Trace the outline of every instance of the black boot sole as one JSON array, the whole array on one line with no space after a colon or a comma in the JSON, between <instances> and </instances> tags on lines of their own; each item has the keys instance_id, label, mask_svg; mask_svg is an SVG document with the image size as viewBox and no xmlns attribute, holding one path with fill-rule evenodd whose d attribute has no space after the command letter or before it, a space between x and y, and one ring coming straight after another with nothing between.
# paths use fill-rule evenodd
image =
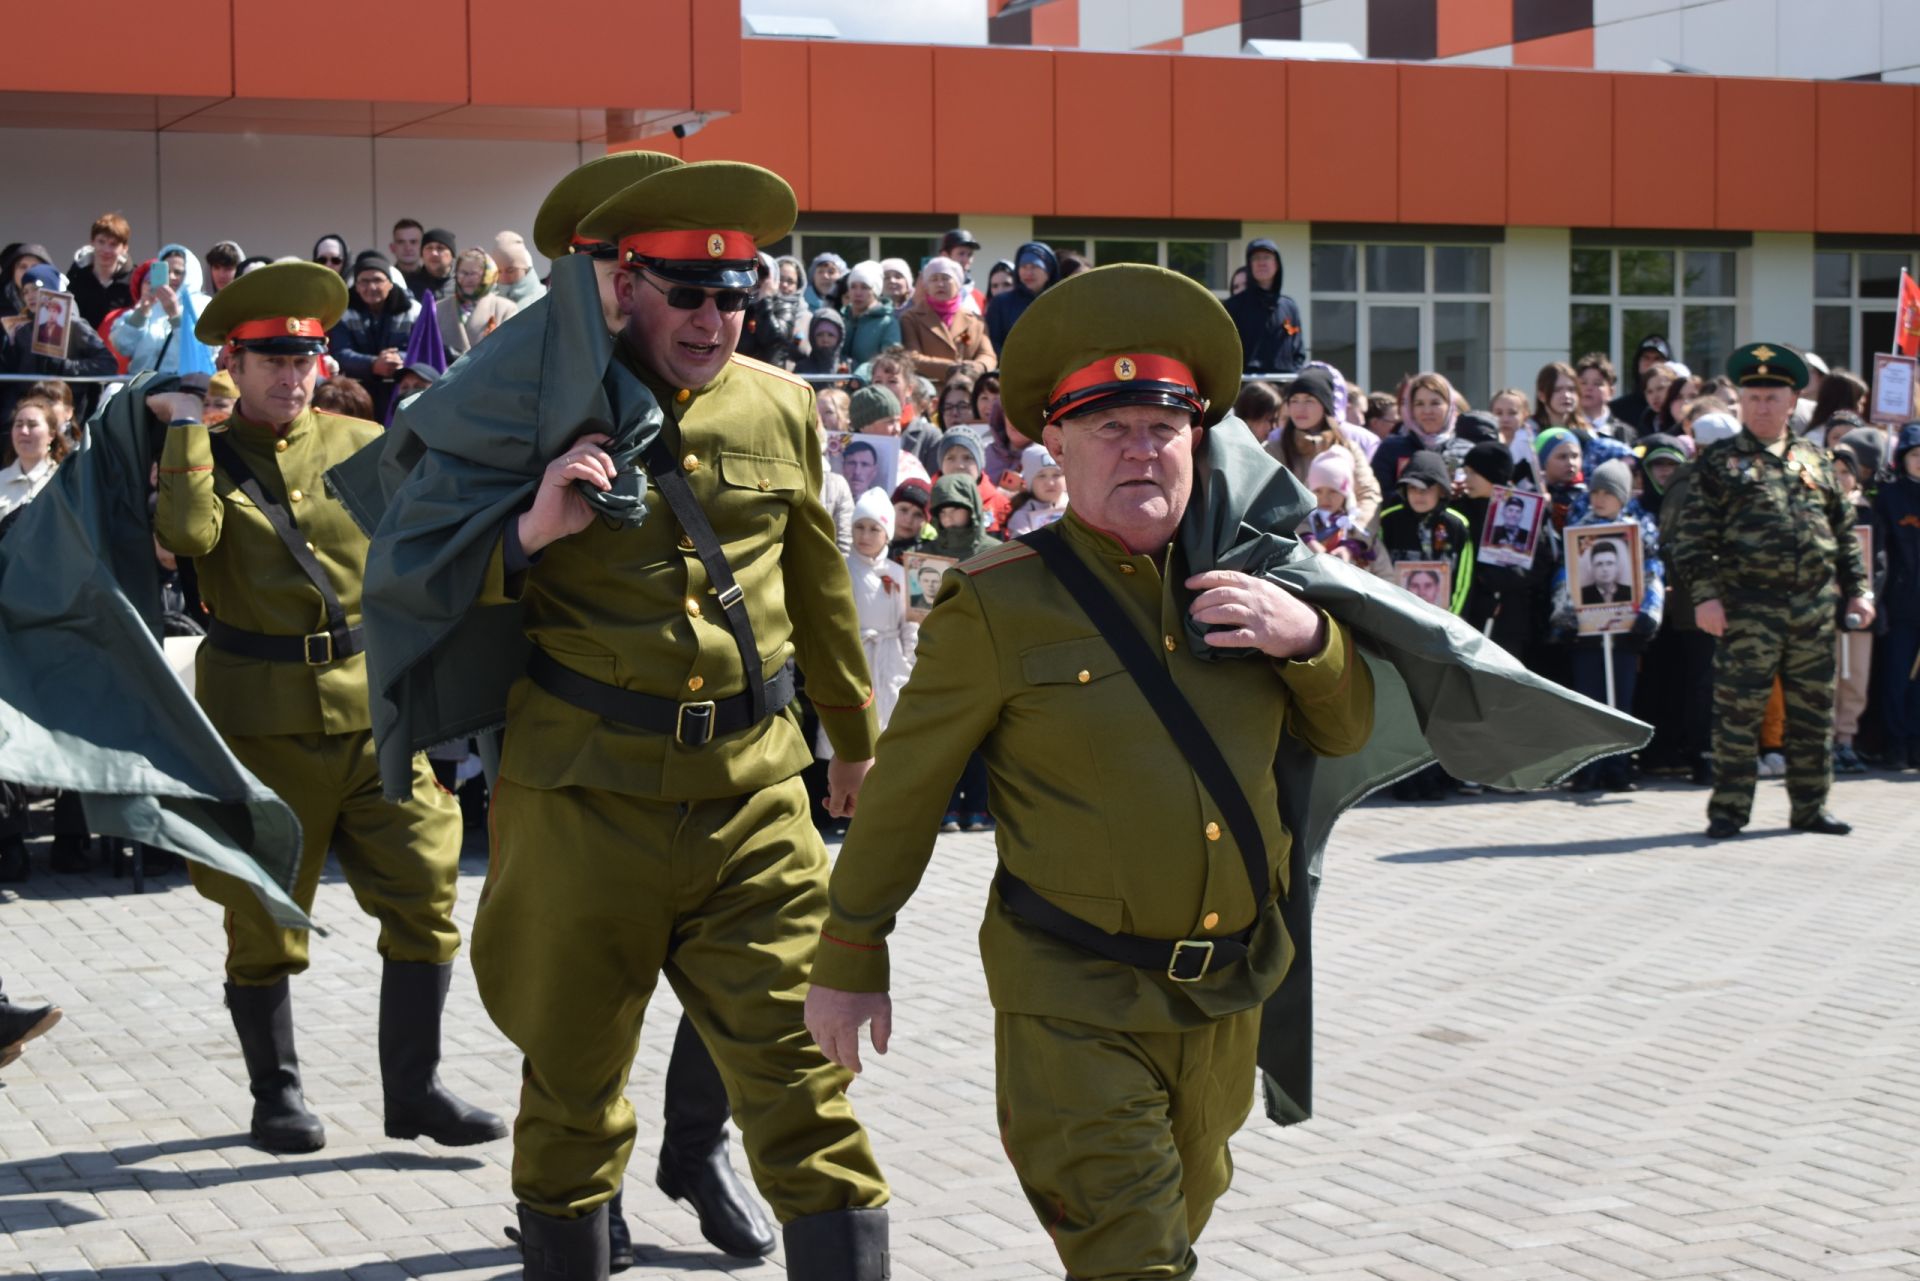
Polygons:
<instances>
[{"instance_id":1,"label":"black boot sole","mask_svg":"<svg viewBox=\"0 0 1920 1281\"><path fill-rule=\"evenodd\" d=\"M441 1146L454 1147L477 1146L508 1137L511 1129L502 1121L488 1127L477 1127L462 1131L437 1130L433 1127L418 1123L388 1120L383 1127L386 1137L398 1140L411 1140L430 1139Z\"/></svg>"},{"instance_id":2,"label":"black boot sole","mask_svg":"<svg viewBox=\"0 0 1920 1281\"><path fill-rule=\"evenodd\" d=\"M700 1213L700 1208L686 1193L677 1180L671 1177L664 1171L656 1171L656 1188L671 1200L684 1203L695 1213L700 1222L703 1236L714 1248L731 1257L745 1259L763 1258L772 1254L777 1245L777 1241L768 1241L764 1247L733 1248L715 1238L707 1230L706 1217Z\"/></svg>"},{"instance_id":3,"label":"black boot sole","mask_svg":"<svg viewBox=\"0 0 1920 1281\"><path fill-rule=\"evenodd\" d=\"M249 1135L255 1144L269 1152L294 1155L315 1152L324 1149L326 1141L324 1131L317 1134L268 1135L253 1129Z\"/></svg>"}]
</instances>

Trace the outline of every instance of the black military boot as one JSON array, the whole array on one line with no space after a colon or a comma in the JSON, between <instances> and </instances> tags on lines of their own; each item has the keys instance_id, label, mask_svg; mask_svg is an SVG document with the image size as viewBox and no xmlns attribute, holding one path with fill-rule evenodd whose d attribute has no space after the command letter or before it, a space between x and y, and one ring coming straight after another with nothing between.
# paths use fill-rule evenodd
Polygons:
<instances>
[{"instance_id":1,"label":"black military boot","mask_svg":"<svg viewBox=\"0 0 1920 1281\"><path fill-rule=\"evenodd\" d=\"M682 1015L665 1079L664 1131L657 1171L656 1185L672 1200L685 1200L697 1214L704 1238L722 1252L737 1258L762 1258L776 1247L776 1235L755 1197L739 1180L728 1159L727 1121L730 1111L724 1083L707 1048L691 1021Z\"/></svg>"},{"instance_id":2,"label":"black military boot","mask_svg":"<svg viewBox=\"0 0 1920 1281\"><path fill-rule=\"evenodd\" d=\"M0 837L0 883L24 883L30 878L31 866L24 840L18 836Z\"/></svg>"},{"instance_id":3,"label":"black military boot","mask_svg":"<svg viewBox=\"0 0 1920 1281\"><path fill-rule=\"evenodd\" d=\"M604 1204L576 1219L561 1219L541 1214L524 1205L517 1206L524 1281L605 1281L609 1276L608 1206Z\"/></svg>"},{"instance_id":4,"label":"black military boot","mask_svg":"<svg viewBox=\"0 0 1920 1281\"><path fill-rule=\"evenodd\" d=\"M21 1057L25 1043L44 1034L62 1019L62 1011L50 1005L32 1006L20 1006L0 995L0 1067L6 1067Z\"/></svg>"},{"instance_id":5,"label":"black military boot","mask_svg":"<svg viewBox=\"0 0 1920 1281\"><path fill-rule=\"evenodd\" d=\"M437 1070L440 1061L442 1013L452 974L452 964L390 961L384 963L379 1024L379 1050L385 1106L385 1134L398 1139L430 1138L446 1146L470 1146L505 1137L509 1128L499 1116L463 1102L438 1081Z\"/></svg>"},{"instance_id":6,"label":"black military boot","mask_svg":"<svg viewBox=\"0 0 1920 1281\"><path fill-rule=\"evenodd\" d=\"M300 1153L320 1150L325 1144L324 1127L304 1104L295 1050L289 981L284 978L269 987L226 984L226 997L248 1072L254 1103L250 1133L255 1142L271 1152Z\"/></svg>"},{"instance_id":7,"label":"black military boot","mask_svg":"<svg viewBox=\"0 0 1920 1281\"><path fill-rule=\"evenodd\" d=\"M57 833L53 839L50 863L55 872L65 874L88 872L91 868L91 860L89 852L90 839L87 835L70 833L62 834Z\"/></svg>"},{"instance_id":8,"label":"black military boot","mask_svg":"<svg viewBox=\"0 0 1920 1281\"><path fill-rule=\"evenodd\" d=\"M785 1225L784 1234L788 1281L886 1281L890 1275L888 1214L884 1207L819 1213L796 1218Z\"/></svg>"}]
</instances>

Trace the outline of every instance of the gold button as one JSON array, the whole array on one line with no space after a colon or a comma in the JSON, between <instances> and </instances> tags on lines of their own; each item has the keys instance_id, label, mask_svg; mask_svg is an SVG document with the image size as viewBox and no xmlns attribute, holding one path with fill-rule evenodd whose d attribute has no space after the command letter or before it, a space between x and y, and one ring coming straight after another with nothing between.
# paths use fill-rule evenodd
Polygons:
<instances>
[{"instance_id":1,"label":"gold button","mask_svg":"<svg viewBox=\"0 0 1920 1281\"><path fill-rule=\"evenodd\" d=\"M277 452L285 452L289 447L289 443L284 439L276 440L275 448Z\"/></svg>"},{"instance_id":2,"label":"gold button","mask_svg":"<svg viewBox=\"0 0 1920 1281\"><path fill-rule=\"evenodd\" d=\"M702 677L695 675L689 679L688 684L689 691L697 692L703 687L704 681Z\"/></svg>"},{"instance_id":3,"label":"gold button","mask_svg":"<svg viewBox=\"0 0 1920 1281\"><path fill-rule=\"evenodd\" d=\"M306 547L309 552L318 552L315 544L311 542L307 542Z\"/></svg>"},{"instance_id":4,"label":"gold button","mask_svg":"<svg viewBox=\"0 0 1920 1281\"><path fill-rule=\"evenodd\" d=\"M303 492L299 489L293 489L289 496L291 501L297 503L303 500L304 496Z\"/></svg>"},{"instance_id":5,"label":"gold button","mask_svg":"<svg viewBox=\"0 0 1920 1281\"><path fill-rule=\"evenodd\" d=\"M1082 684L1089 683L1091 679L1091 675L1089 671L1083 669L1077 673L1077 681Z\"/></svg>"},{"instance_id":6,"label":"gold button","mask_svg":"<svg viewBox=\"0 0 1920 1281\"><path fill-rule=\"evenodd\" d=\"M675 399L677 403L684 404L690 399L691 393L689 389L683 388L676 392Z\"/></svg>"},{"instance_id":7,"label":"gold button","mask_svg":"<svg viewBox=\"0 0 1920 1281\"><path fill-rule=\"evenodd\" d=\"M690 453L684 457L682 463L683 469L690 473L697 472L701 464L696 454Z\"/></svg>"},{"instance_id":8,"label":"gold button","mask_svg":"<svg viewBox=\"0 0 1920 1281\"><path fill-rule=\"evenodd\" d=\"M1176 639L1170 635L1164 636L1164 645L1167 652L1171 653L1175 651L1177 647Z\"/></svg>"},{"instance_id":9,"label":"gold button","mask_svg":"<svg viewBox=\"0 0 1920 1281\"><path fill-rule=\"evenodd\" d=\"M696 599L688 598L686 602L686 611L688 615L694 618L701 618L701 608L700 604Z\"/></svg>"},{"instance_id":10,"label":"gold button","mask_svg":"<svg viewBox=\"0 0 1920 1281\"><path fill-rule=\"evenodd\" d=\"M678 545L681 550L686 551L694 551L694 544L689 536L683 535L680 539Z\"/></svg>"},{"instance_id":11,"label":"gold button","mask_svg":"<svg viewBox=\"0 0 1920 1281\"><path fill-rule=\"evenodd\" d=\"M1215 928L1218 924L1220 919L1217 912L1208 912L1203 918L1203 928L1210 930Z\"/></svg>"},{"instance_id":12,"label":"gold button","mask_svg":"<svg viewBox=\"0 0 1920 1281\"><path fill-rule=\"evenodd\" d=\"M1206 826L1205 833L1206 838L1210 841L1218 841L1221 833L1218 824L1214 822L1209 822Z\"/></svg>"},{"instance_id":13,"label":"gold button","mask_svg":"<svg viewBox=\"0 0 1920 1281\"><path fill-rule=\"evenodd\" d=\"M760 490L764 492L770 490L771 482L766 478L760 478L757 483Z\"/></svg>"},{"instance_id":14,"label":"gold button","mask_svg":"<svg viewBox=\"0 0 1920 1281\"><path fill-rule=\"evenodd\" d=\"M1136 571L1136 567L1130 563L1126 562L1121 562L1118 567L1121 573L1128 575L1133 575Z\"/></svg>"}]
</instances>

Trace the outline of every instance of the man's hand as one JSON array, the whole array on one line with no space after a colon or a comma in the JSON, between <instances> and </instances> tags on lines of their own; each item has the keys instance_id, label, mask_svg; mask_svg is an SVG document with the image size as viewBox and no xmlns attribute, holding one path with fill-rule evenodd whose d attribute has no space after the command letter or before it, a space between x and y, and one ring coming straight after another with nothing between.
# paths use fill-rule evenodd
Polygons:
<instances>
[{"instance_id":1,"label":"man's hand","mask_svg":"<svg viewBox=\"0 0 1920 1281\"><path fill-rule=\"evenodd\" d=\"M204 410L203 398L184 391L173 391L148 395L145 402L148 410L163 422L200 421Z\"/></svg>"},{"instance_id":2,"label":"man's hand","mask_svg":"<svg viewBox=\"0 0 1920 1281\"><path fill-rule=\"evenodd\" d=\"M805 1001L804 1019L807 1029L828 1059L858 1075L863 1070L859 1053L861 1027L871 1021L871 1038L875 1053L887 1053L891 1030L891 1002L888 993L857 993L816 985L811 986Z\"/></svg>"},{"instance_id":3,"label":"man's hand","mask_svg":"<svg viewBox=\"0 0 1920 1281\"><path fill-rule=\"evenodd\" d=\"M1849 600L1843 613L1847 617L1860 617L1858 629L1863 630L1871 626L1876 616L1876 611L1874 603L1858 596Z\"/></svg>"},{"instance_id":4,"label":"man's hand","mask_svg":"<svg viewBox=\"0 0 1920 1281\"><path fill-rule=\"evenodd\" d=\"M1715 599L1697 603L1694 612L1696 626L1703 632L1718 638L1725 634L1727 623L1725 611L1720 601Z\"/></svg>"},{"instance_id":5,"label":"man's hand","mask_svg":"<svg viewBox=\"0 0 1920 1281\"><path fill-rule=\"evenodd\" d=\"M610 438L602 433L588 433L577 439L564 454L549 463L535 492L534 505L519 517L518 532L522 549L529 557L550 543L584 529L591 521L594 513L582 494L575 489L575 482L584 482L604 491L610 489L618 468L601 446Z\"/></svg>"},{"instance_id":6,"label":"man's hand","mask_svg":"<svg viewBox=\"0 0 1920 1281\"><path fill-rule=\"evenodd\" d=\"M835 757L828 762L829 795L824 802L829 815L835 818L853 818L858 793L873 763L872 759L848 761Z\"/></svg>"},{"instance_id":7,"label":"man's hand","mask_svg":"<svg viewBox=\"0 0 1920 1281\"><path fill-rule=\"evenodd\" d=\"M372 372L378 376L388 376L397 372L404 365L403 357L391 350L387 350L375 357L372 364Z\"/></svg>"},{"instance_id":8,"label":"man's hand","mask_svg":"<svg viewBox=\"0 0 1920 1281\"><path fill-rule=\"evenodd\" d=\"M1198 593L1188 612L1199 623L1228 625L1232 630L1206 633L1207 643L1222 647L1252 647L1278 660L1316 654L1327 644L1325 616L1273 582L1234 571L1215 570L1188 578L1185 587Z\"/></svg>"}]
</instances>

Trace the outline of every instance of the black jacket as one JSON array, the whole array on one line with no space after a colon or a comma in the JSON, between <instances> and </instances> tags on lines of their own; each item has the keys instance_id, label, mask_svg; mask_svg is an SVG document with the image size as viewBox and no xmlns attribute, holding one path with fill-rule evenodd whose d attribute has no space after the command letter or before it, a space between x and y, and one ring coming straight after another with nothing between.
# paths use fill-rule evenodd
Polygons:
<instances>
[{"instance_id":1,"label":"black jacket","mask_svg":"<svg viewBox=\"0 0 1920 1281\"><path fill-rule=\"evenodd\" d=\"M989 339L996 352L1003 351L1008 333L1037 295L1020 283L1016 267L1014 287L991 299L985 317ZM1015 257L1015 261L1031 250L1040 256L1048 272L1047 289L1059 281L1058 258L1047 244L1035 241L1023 244Z\"/></svg>"},{"instance_id":2,"label":"black jacket","mask_svg":"<svg viewBox=\"0 0 1920 1281\"><path fill-rule=\"evenodd\" d=\"M105 285L101 284L90 265L74 262L68 269L68 291L74 296L77 313L97 331L111 312L132 306L131 264L123 265Z\"/></svg>"},{"instance_id":3,"label":"black jacket","mask_svg":"<svg viewBox=\"0 0 1920 1281\"><path fill-rule=\"evenodd\" d=\"M1246 373L1290 373L1299 370L1307 361L1307 348L1301 314L1295 301L1284 293L1284 263L1274 242L1263 237L1250 242L1247 249L1248 287L1240 293L1227 299L1225 305L1240 334ZM1252 282L1251 257L1260 251L1271 252L1280 264L1272 290L1263 289Z\"/></svg>"},{"instance_id":4,"label":"black jacket","mask_svg":"<svg viewBox=\"0 0 1920 1281\"><path fill-rule=\"evenodd\" d=\"M341 371L362 383L372 398L375 421L384 422L393 386L399 374L377 375L373 372L374 359L385 349L393 348L405 353L415 321L410 298L403 289L396 287L390 291L380 312L376 314L368 309L357 291L352 292L348 309L329 335L330 352L341 366Z\"/></svg>"},{"instance_id":5,"label":"black jacket","mask_svg":"<svg viewBox=\"0 0 1920 1281\"><path fill-rule=\"evenodd\" d=\"M29 374L51 379L68 379L84 376L103 376L116 374L119 364L91 324L79 315L74 315L68 341L68 359L57 359L32 353L33 327L31 320L21 324L0 345L0 371L12 374ZM72 381L69 386L74 399L75 423L84 424L91 414L104 384ZM9 380L0 382L0 422L10 423L14 405L32 384Z\"/></svg>"}]
</instances>

